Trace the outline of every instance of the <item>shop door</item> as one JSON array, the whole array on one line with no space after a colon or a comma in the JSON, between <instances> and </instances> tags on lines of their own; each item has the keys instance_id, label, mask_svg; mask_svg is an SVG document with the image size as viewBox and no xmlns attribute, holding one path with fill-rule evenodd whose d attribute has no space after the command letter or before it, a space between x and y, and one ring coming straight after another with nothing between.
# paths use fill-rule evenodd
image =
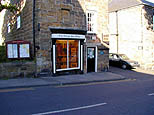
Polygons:
<instances>
[{"instance_id":1,"label":"shop door","mask_svg":"<svg viewBox=\"0 0 154 115\"><path fill-rule=\"evenodd\" d=\"M95 72L95 48L93 47L88 47L87 50L87 72Z\"/></svg>"}]
</instances>

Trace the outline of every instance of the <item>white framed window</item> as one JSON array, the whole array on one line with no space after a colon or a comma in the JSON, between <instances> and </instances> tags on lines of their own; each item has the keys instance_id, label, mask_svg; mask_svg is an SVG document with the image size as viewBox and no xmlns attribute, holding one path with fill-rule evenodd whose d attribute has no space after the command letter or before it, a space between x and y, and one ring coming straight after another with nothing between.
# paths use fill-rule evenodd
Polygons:
<instances>
[{"instance_id":1,"label":"white framed window","mask_svg":"<svg viewBox=\"0 0 154 115\"><path fill-rule=\"evenodd\" d=\"M21 26L21 17L19 15L17 18L17 28L18 30Z\"/></svg>"},{"instance_id":2,"label":"white framed window","mask_svg":"<svg viewBox=\"0 0 154 115\"><path fill-rule=\"evenodd\" d=\"M80 68L80 40L56 40L56 71L61 71L65 70L78 69Z\"/></svg>"},{"instance_id":3,"label":"white framed window","mask_svg":"<svg viewBox=\"0 0 154 115\"><path fill-rule=\"evenodd\" d=\"M97 31L97 12L95 11L87 11L86 16L87 21L86 19L87 25L87 32L90 33L96 33Z\"/></svg>"},{"instance_id":4,"label":"white framed window","mask_svg":"<svg viewBox=\"0 0 154 115\"><path fill-rule=\"evenodd\" d=\"M10 33L11 29L10 24L9 22L7 25L7 32Z\"/></svg>"}]
</instances>

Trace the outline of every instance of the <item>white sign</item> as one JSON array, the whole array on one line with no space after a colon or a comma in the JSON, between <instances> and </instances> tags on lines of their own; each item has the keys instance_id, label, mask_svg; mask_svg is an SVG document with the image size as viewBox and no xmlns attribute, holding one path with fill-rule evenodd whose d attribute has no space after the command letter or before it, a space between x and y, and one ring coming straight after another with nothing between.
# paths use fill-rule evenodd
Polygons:
<instances>
[{"instance_id":1,"label":"white sign","mask_svg":"<svg viewBox=\"0 0 154 115\"><path fill-rule=\"evenodd\" d=\"M52 33L51 38L65 38L78 39L85 39L85 35L71 34L53 34Z\"/></svg>"}]
</instances>

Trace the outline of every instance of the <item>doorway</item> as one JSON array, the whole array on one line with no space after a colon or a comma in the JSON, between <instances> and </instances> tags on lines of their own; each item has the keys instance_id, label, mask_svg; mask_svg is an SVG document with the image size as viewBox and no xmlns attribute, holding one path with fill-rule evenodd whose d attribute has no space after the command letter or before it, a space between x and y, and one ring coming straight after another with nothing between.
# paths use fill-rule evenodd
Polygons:
<instances>
[{"instance_id":1,"label":"doorway","mask_svg":"<svg viewBox=\"0 0 154 115\"><path fill-rule=\"evenodd\" d=\"M88 47L87 50L87 72L95 72L95 47Z\"/></svg>"}]
</instances>

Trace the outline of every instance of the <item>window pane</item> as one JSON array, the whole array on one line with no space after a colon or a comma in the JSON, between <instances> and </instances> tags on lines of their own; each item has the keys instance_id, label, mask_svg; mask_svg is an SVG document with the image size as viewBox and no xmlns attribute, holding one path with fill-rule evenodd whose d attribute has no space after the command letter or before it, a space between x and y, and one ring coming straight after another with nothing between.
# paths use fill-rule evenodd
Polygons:
<instances>
[{"instance_id":1,"label":"window pane","mask_svg":"<svg viewBox=\"0 0 154 115\"><path fill-rule=\"evenodd\" d=\"M30 47L29 44L20 44L19 50L20 52L19 56L22 58L26 58L30 57L30 52L29 51Z\"/></svg>"},{"instance_id":2,"label":"window pane","mask_svg":"<svg viewBox=\"0 0 154 115\"><path fill-rule=\"evenodd\" d=\"M20 28L21 24L20 16L18 16L17 19L17 29Z\"/></svg>"},{"instance_id":3,"label":"window pane","mask_svg":"<svg viewBox=\"0 0 154 115\"><path fill-rule=\"evenodd\" d=\"M73 68L78 67L78 40L69 40L69 68Z\"/></svg>"},{"instance_id":4,"label":"window pane","mask_svg":"<svg viewBox=\"0 0 154 115\"><path fill-rule=\"evenodd\" d=\"M88 33L96 33L97 29L97 17L96 13L98 12L92 11L88 11L87 14L87 29Z\"/></svg>"},{"instance_id":5,"label":"window pane","mask_svg":"<svg viewBox=\"0 0 154 115\"><path fill-rule=\"evenodd\" d=\"M67 67L67 40L57 40L56 43L56 68L59 69L66 69Z\"/></svg>"},{"instance_id":6,"label":"window pane","mask_svg":"<svg viewBox=\"0 0 154 115\"><path fill-rule=\"evenodd\" d=\"M8 58L18 58L18 55L17 44L8 44L7 48L8 52L7 50L8 56Z\"/></svg>"},{"instance_id":7,"label":"window pane","mask_svg":"<svg viewBox=\"0 0 154 115\"><path fill-rule=\"evenodd\" d=\"M8 23L7 27L8 33L11 31L10 27L10 23Z\"/></svg>"}]
</instances>

